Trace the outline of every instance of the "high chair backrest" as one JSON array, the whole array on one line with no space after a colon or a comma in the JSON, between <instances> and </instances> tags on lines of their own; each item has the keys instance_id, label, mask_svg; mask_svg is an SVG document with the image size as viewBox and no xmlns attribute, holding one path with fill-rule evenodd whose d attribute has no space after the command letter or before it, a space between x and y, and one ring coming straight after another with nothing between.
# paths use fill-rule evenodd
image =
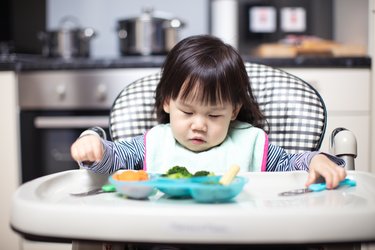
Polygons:
<instances>
[{"instance_id":1,"label":"high chair backrest","mask_svg":"<svg viewBox=\"0 0 375 250\"><path fill-rule=\"evenodd\" d=\"M289 153L293 153L318 150L322 142L326 126L326 109L323 100L317 91L309 84L297 77L281 70L260 64L250 63L245 63L253 93L257 100L262 111L265 115L268 121L269 141L286 149ZM161 73L156 73L142 78L126 86L115 100L110 113L110 128L111 138L115 141L142 134L147 130L156 125L156 115L154 109L154 96L156 87L161 77Z\"/></svg>"}]
</instances>

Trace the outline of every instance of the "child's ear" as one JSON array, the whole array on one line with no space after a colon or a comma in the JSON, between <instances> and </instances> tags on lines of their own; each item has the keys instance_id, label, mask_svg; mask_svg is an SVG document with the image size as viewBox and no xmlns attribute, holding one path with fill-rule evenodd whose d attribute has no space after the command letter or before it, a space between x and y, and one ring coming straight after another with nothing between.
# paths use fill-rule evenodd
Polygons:
<instances>
[{"instance_id":1,"label":"child's ear","mask_svg":"<svg viewBox=\"0 0 375 250\"><path fill-rule=\"evenodd\" d=\"M169 100L165 100L167 101L164 101L163 108L164 112L168 113L169 115L170 111L170 107Z\"/></svg>"},{"instance_id":2,"label":"child's ear","mask_svg":"<svg viewBox=\"0 0 375 250\"><path fill-rule=\"evenodd\" d=\"M242 105L237 105L233 110L231 119L232 121L236 119L239 112L242 107Z\"/></svg>"}]
</instances>

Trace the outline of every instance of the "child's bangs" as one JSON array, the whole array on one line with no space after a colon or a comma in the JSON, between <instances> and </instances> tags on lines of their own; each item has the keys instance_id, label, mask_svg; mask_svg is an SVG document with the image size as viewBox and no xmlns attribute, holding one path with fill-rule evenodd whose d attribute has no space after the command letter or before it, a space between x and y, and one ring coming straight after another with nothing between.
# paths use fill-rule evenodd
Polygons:
<instances>
[{"instance_id":1,"label":"child's bangs","mask_svg":"<svg viewBox=\"0 0 375 250\"><path fill-rule=\"evenodd\" d=\"M226 102L231 102L231 94L227 90L226 86L228 86L224 78L220 81L215 68L212 70L200 71L192 73L185 81L181 89L180 96L181 100L191 100L200 102L204 104L209 104L213 105Z\"/></svg>"}]
</instances>

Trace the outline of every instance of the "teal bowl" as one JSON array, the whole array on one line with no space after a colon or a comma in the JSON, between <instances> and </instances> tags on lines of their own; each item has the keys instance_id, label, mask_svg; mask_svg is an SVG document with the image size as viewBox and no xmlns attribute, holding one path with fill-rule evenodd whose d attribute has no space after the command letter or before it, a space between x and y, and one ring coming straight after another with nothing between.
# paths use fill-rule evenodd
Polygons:
<instances>
[{"instance_id":1,"label":"teal bowl","mask_svg":"<svg viewBox=\"0 0 375 250\"><path fill-rule=\"evenodd\" d=\"M175 198L186 198L191 197L190 190L190 189L192 182L192 178L186 178L174 179L163 177L159 177L158 179L157 177L156 185L157 189L164 193L170 197Z\"/></svg>"},{"instance_id":2,"label":"teal bowl","mask_svg":"<svg viewBox=\"0 0 375 250\"><path fill-rule=\"evenodd\" d=\"M194 200L200 203L223 203L231 201L234 198L242 191L248 179L239 176L235 177L233 181L228 185L223 185L219 184L219 179L220 181L221 176L213 176L211 177L204 177L193 179L192 180L193 185L191 185L190 190L191 195Z\"/></svg>"}]
</instances>

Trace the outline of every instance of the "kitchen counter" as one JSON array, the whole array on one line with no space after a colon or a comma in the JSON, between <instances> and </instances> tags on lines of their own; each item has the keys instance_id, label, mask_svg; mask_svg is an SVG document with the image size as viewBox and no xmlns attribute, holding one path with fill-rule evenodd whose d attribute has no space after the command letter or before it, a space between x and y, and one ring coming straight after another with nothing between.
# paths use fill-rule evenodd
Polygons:
<instances>
[{"instance_id":1,"label":"kitchen counter","mask_svg":"<svg viewBox=\"0 0 375 250\"><path fill-rule=\"evenodd\" d=\"M321 67L328 68L371 68L371 57L316 57L318 56L302 57L304 56L293 58L259 58L247 56L243 56L243 60L255 63L263 64L275 67L284 68L317 68Z\"/></svg>"},{"instance_id":2,"label":"kitchen counter","mask_svg":"<svg viewBox=\"0 0 375 250\"><path fill-rule=\"evenodd\" d=\"M0 56L0 71L12 70L17 71L57 70L69 70L92 69L104 69L127 68L144 68L161 67L166 56L130 56L115 58L77 58L68 60L59 58L46 58L36 55L9 55L7 56ZM253 62L267 65L275 67L312 68L321 67L344 68L371 68L371 58L367 57L307 57L285 58L259 58L247 56L242 56L245 61Z\"/></svg>"}]
</instances>

